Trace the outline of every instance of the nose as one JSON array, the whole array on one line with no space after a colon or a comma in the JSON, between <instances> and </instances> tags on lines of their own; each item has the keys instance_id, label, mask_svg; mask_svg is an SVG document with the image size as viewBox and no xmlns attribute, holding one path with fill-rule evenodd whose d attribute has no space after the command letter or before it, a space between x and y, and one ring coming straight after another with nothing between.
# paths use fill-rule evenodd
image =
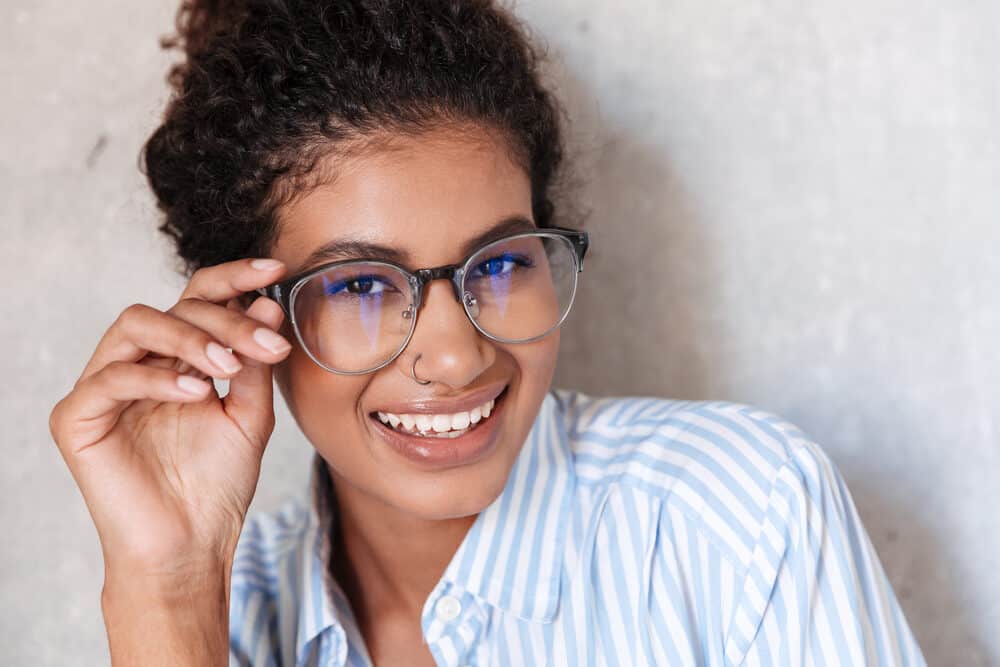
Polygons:
<instances>
[{"instance_id":1,"label":"nose","mask_svg":"<svg viewBox=\"0 0 1000 667\"><path fill-rule=\"evenodd\" d=\"M481 335L466 315L462 305L456 299L451 285L445 280L436 280L425 285L423 304L418 313L414 332L403 354L397 359L396 367L412 381L411 373L417 354L421 355L415 371L418 379L443 384L453 389L459 389L470 384L495 362L497 350L493 342Z\"/></svg>"}]
</instances>

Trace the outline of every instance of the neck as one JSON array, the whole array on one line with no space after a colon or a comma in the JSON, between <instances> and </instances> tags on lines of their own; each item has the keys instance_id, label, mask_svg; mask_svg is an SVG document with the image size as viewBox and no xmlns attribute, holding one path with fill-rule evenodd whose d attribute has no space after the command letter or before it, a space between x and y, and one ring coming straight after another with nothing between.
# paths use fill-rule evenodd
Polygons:
<instances>
[{"instance_id":1,"label":"neck","mask_svg":"<svg viewBox=\"0 0 1000 667\"><path fill-rule=\"evenodd\" d=\"M352 488L330 470L337 510L333 538L332 572L351 602L356 614L368 618L396 612L419 617L426 599L437 584L475 519L476 515L440 520L432 520L415 517Z\"/></svg>"}]
</instances>

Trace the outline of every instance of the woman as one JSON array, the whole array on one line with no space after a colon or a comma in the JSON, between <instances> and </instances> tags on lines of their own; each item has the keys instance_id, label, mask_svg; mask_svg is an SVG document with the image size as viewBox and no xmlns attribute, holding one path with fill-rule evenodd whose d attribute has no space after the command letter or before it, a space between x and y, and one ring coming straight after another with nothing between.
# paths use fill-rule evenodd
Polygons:
<instances>
[{"instance_id":1,"label":"woman","mask_svg":"<svg viewBox=\"0 0 1000 667\"><path fill-rule=\"evenodd\" d=\"M100 536L106 567L102 604L113 660L118 664L218 664L270 665L913 664L924 663L841 478L821 449L793 425L753 407L726 402L594 397L550 387L559 348L559 328L571 305L587 248L587 234L560 226L552 188L562 156L558 106L539 80L537 56L512 17L486 0L220 0L184 4L178 23L187 59L170 73L176 94L143 151L149 178L191 282L166 313L141 304L128 307L106 332L73 389L51 412L51 431L87 502ZM274 422L272 378L316 453L309 495L272 514L245 519ZM209 377L229 380L229 393L220 398Z\"/></svg>"}]
</instances>

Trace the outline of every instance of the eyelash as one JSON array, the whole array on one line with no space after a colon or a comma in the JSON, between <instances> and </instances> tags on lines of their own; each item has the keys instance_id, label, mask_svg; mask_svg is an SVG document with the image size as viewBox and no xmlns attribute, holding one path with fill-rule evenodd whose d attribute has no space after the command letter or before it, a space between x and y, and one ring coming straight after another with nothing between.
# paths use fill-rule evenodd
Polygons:
<instances>
[{"instance_id":1,"label":"eyelash","mask_svg":"<svg viewBox=\"0 0 1000 667\"><path fill-rule=\"evenodd\" d=\"M518 267L529 268L534 265L529 258L523 255L507 252L486 259L474 266L477 269L482 266L494 261L500 260L504 263L510 262ZM514 271L512 270L501 274L488 274L481 276L474 277L491 277L495 275L505 275Z\"/></svg>"},{"instance_id":2,"label":"eyelash","mask_svg":"<svg viewBox=\"0 0 1000 667\"><path fill-rule=\"evenodd\" d=\"M355 298L371 298L372 293L381 295L390 291L398 291L392 283L381 279L380 277L372 275L364 275L340 280L324 286L324 293L329 296L333 296L341 293L347 290L346 293ZM369 286L369 291L365 292L351 291L349 286L353 284L370 282L372 286L379 285L384 288L377 292L371 292Z\"/></svg>"}]
</instances>

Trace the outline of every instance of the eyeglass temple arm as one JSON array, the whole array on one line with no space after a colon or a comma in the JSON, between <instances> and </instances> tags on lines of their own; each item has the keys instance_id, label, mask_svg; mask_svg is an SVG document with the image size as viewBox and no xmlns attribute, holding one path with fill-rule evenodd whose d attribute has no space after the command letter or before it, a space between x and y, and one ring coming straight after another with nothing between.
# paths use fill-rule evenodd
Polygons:
<instances>
[{"instance_id":1,"label":"eyeglass temple arm","mask_svg":"<svg viewBox=\"0 0 1000 667\"><path fill-rule=\"evenodd\" d=\"M288 307L285 301L284 294L281 287L281 284L274 284L269 286L252 290L258 294L270 298L278 303L287 316L289 314Z\"/></svg>"},{"instance_id":2,"label":"eyeglass temple arm","mask_svg":"<svg viewBox=\"0 0 1000 667\"><path fill-rule=\"evenodd\" d=\"M586 231L576 230L564 229L573 240L578 259L578 272L583 272L584 259L590 244L589 235Z\"/></svg>"}]
</instances>

